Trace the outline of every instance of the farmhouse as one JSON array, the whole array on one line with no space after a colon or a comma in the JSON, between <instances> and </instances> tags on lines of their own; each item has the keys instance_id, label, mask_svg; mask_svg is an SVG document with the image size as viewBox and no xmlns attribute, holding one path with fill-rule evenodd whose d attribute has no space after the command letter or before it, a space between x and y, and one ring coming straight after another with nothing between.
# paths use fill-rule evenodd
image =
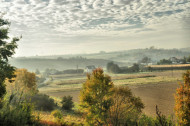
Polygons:
<instances>
[{"instance_id":1,"label":"farmhouse","mask_svg":"<svg viewBox=\"0 0 190 126\"><path fill-rule=\"evenodd\" d=\"M179 59L175 57L172 57L168 60L172 61L172 64L177 64L179 61Z\"/></svg>"},{"instance_id":2,"label":"farmhouse","mask_svg":"<svg viewBox=\"0 0 190 126\"><path fill-rule=\"evenodd\" d=\"M86 66L85 71L86 73L90 73L95 69L97 68L93 65L89 65L91 66Z\"/></svg>"}]
</instances>

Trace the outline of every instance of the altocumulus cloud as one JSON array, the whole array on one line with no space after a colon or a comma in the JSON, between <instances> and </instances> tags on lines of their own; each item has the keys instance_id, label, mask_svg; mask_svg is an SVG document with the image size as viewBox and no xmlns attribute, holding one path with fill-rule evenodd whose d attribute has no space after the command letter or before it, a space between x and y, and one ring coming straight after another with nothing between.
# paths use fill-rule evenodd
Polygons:
<instances>
[{"instance_id":1,"label":"altocumulus cloud","mask_svg":"<svg viewBox=\"0 0 190 126\"><path fill-rule=\"evenodd\" d=\"M0 0L0 12L5 13L4 17L8 19L12 22L11 29L11 33L15 35L23 34L23 38L20 44L22 48L18 50L18 55L33 55L37 54L41 55L56 54L70 53L93 52L101 50L109 51L114 50L127 49L139 47L146 47L152 45L169 48L180 47L186 46L190 40L189 36L190 30L188 23L190 19L190 0ZM51 49L51 51L47 51Z\"/></svg>"}]
</instances>

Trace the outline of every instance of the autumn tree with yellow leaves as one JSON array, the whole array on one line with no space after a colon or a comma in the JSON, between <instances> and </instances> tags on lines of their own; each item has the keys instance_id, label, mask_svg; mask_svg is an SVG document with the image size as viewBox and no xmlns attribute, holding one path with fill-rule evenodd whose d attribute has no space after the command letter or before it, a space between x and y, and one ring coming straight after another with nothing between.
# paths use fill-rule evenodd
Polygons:
<instances>
[{"instance_id":1,"label":"autumn tree with yellow leaves","mask_svg":"<svg viewBox=\"0 0 190 126\"><path fill-rule=\"evenodd\" d=\"M176 103L175 106L174 110L175 108L175 113L178 119L178 122L180 126L190 126L190 71L187 71L187 72L183 74L183 78L184 82L179 84L180 86L176 91L175 99Z\"/></svg>"},{"instance_id":2,"label":"autumn tree with yellow leaves","mask_svg":"<svg viewBox=\"0 0 190 126\"><path fill-rule=\"evenodd\" d=\"M114 87L110 77L104 74L103 70L100 67L92 72L92 74L89 74L88 73L86 82L83 85L83 87L81 91L80 96L81 107L83 108L85 114L86 121L88 124L89 125L106 125L108 124L109 110L112 104L112 99L111 97L113 93Z\"/></svg>"},{"instance_id":3,"label":"autumn tree with yellow leaves","mask_svg":"<svg viewBox=\"0 0 190 126\"><path fill-rule=\"evenodd\" d=\"M38 92L37 87L36 81L36 77L35 73L29 72L25 69L17 69L15 72L16 77L12 79L15 81L13 83L9 83L8 80L6 83L7 87L7 91L11 92L11 93L15 92L32 93L36 93Z\"/></svg>"}]
</instances>

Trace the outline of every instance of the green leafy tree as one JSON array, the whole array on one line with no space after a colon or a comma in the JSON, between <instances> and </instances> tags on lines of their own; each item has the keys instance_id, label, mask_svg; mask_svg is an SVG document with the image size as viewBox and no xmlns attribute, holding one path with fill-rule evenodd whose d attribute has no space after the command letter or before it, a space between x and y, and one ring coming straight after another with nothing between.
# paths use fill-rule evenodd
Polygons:
<instances>
[{"instance_id":1,"label":"green leafy tree","mask_svg":"<svg viewBox=\"0 0 190 126\"><path fill-rule=\"evenodd\" d=\"M101 68L97 68L99 69L94 70L92 74L89 74L88 73L86 82L83 85L83 87L80 93L80 98L81 106L86 114L86 121L88 124L89 125L106 125L108 124L109 110L112 104L112 100L111 95L112 97L114 87L113 82L112 82L110 77L104 74L103 70Z\"/></svg>"},{"instance_id":2,"label":"green leafy tree","mask_svg":"<svg viewBox=\"0 0 190 126\"><path fill-rule=\"evenodd\" d=\"M110 115L109 119L109 123L114 126L119 126L124 125L122 126L129 125L136 125L137 122L141 114L142 110L144 107L144 105L139 97L135 97L132 93L130 89L126 86L124 87L118 87L114 88L114 93L112 97L113 99L112 105L110 109L109 115Z\"/></svg>"},{"instance_id":3,"label":"green leafy tree","mask_svg":"<svg viewBox=\"0 0 190 126\"><path fill-rule=\"evenodd\" d=\"M139 72L140 69L138 64L136 63L134 63L132 67L129 69L133 72Z\"/></svg>"},{"instance_id":4,"label":"green leafy tree","mask_svg":"<svg viewBox=\"0 0 190 126\"><path fill-rule=\"evenodd\" d=\"M176 101L175 105L175 109L176 113L175 113L178 119L178 122L180 126L190 126L190 71L187 71L187 72L183 74L184 84L180 83L180 87L176 90L175 102Z\"/></svg>"},{"instance_id":5,"label":"green leafy tree","mask_svg":"<svg viewBox=\"0 0 190 126\"><path fill-rule=\"evenodd\" d=\"M36 80L36 76L35 73L28 72L26 69L19 69L15 70L15 73L16 77L11 79L15 81L11 83L10 82L6 82L7 88L7 92L13 93L14 92L18 93L31 94L36 94L38 92Z\"/></svg>"},{"instance_id":6,"label":"green leafy tree","mask_svg":"<svg viewBox=\"0 0 190 126\"><path fill-rule=\"evenodd\" d=\"M7 22L9 21L3 19L1 15L0 20L0 98L2 98L6 92L5 81L7 77L11 83L12 80L10 79L14 77L14 72L15 68L9 64L8 59L10 57L15 53L15 49L17 48L17 41L19 41L19 38L15 37L11 39L8 35L9 31L10 22Z\"/></svg>"},{"instance_id":7,"label":"green leafy tree","mask_svg":"<svg viewBox=\"0 0 190 126\"><path fill-rule=\"evenodd\" d=\"M73 104L72 97L70 96L64 96L62 99L61 104L62 102L62 109L65 110L72 110L73 106L74 108L74 102Z\"/></svg>"},{"instance_id":8,"label":"green leafy tree","mask_svg":"<svg viewBox=\"0 0 190 126\"><path fill-rule=\"evenodd\" d=\"M140 62L141 63L146 63L147 64L151 62L151 58L149 58L146 56L145 58L144 56Z\"/></svg>"},{"instance_id":9,"label":"green leafy tree","mask_svg":"<svg viewBox=\"0 0 190 126\"><path fill-rule=\"evenodd\" d=\"M157 64L159 65L172 64L172 61L165 59L160 60Z\"/></svg>"},{"instance_id":10,"label":"green leafy tree","mask_svg":"<svg viewBox=\"0 0 190 126\"><path fill-rule=\"evenodd\" d=\"M107 65L107 71L113 73L120 73L121 70L120 69L118 65L113 63L114 62L109 62Z\"/></svg>"}]
</instances>

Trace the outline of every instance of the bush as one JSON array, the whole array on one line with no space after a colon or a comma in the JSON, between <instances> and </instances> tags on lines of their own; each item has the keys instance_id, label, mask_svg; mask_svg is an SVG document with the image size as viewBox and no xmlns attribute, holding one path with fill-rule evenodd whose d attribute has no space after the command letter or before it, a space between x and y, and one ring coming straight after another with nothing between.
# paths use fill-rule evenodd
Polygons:
<instances>
[{"instance_id":1,"label":"bush","mask_svg":"<svg viewBox=\"0 0 190 126\"><path fill-rule=\"evenodd\" d=\"M59 110L55 110L51 112L51 116L52 115L56 118L61 119L63 116L62 112Z\"/></svg>"},{"instance_id":2,"label":"bush","mask_svg":"<svg viewBox=\"0 0 190 126\"><path fill-rule=\"evenodd\" d=\"M28 101L25 100L21 102L21 101L14 103L14 105L11 103L13 99L14 95L11 95L9 99L8 100L4 99L4 101L2 103L2 108L0 110L0 125L3 126L17 126L34 125L39 125L39 123L32 114L32 110L33 108L32 104L26 102Z\"/></svg>"},{"instance_id":3,"label":"bush","mask_svg":"<svg viewBox=\"0 0 190 126\"><path fill-rule=\"evenodd\" d=\"M53 107L56 107L56 104L54 103L54 99L50 98L48 95L44 94L37 94L31 97L31 102L33 102L35 106L35 109L40 110L47 111L51 111L55 108Z\"/></svg>"},{"instance_id":4,"label":"bush","mask_svg":"<svg viewBox=\"0 0 190 126\"><path fill-rule=\"evenodd\" d=\"M156 126L154 125L158 123L158 121L156 122L155 123L155 119L144 114L139 118L138 125L139 126Z\"/></svg>"},{"instance_id":5,"label":"bush","mask_svg":"<svg viewBox=\"0 0 190 126\"><path fill-rule=\"evenodd\" d=\"M74 102L73 104L72 97L70 96L64 96L62 99L61 104L62 102L62 109L65 110L70 110L68 111L72 110L73 106L74 108Z\"/></svg>"}]
</instances>

